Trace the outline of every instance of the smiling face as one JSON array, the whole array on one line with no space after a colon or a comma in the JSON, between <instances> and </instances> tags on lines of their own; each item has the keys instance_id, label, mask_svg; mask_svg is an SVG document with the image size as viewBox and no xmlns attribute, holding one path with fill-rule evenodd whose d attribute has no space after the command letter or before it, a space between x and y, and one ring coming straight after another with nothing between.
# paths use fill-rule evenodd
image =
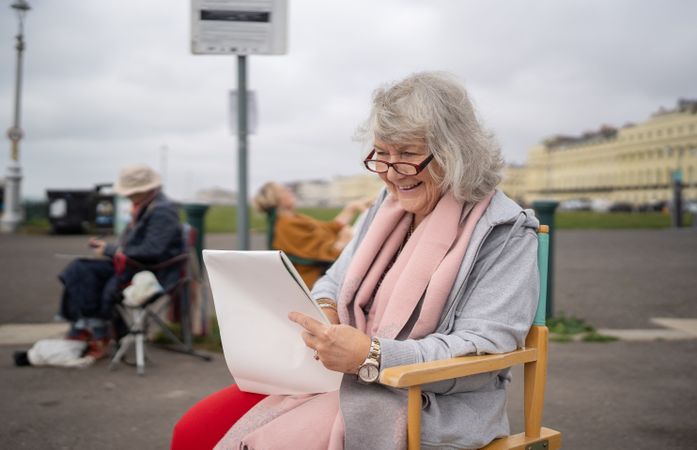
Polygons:
<instances>
[{"instance_id":1,"label":"smiling face","mask_svg":"<svg viewBox=\"0 0 697 450\"><path fill-rule=\"evenodd\" d=\"M426 168L416 175L401 175L392 168L385 173L379 174L389 190L396 198L403 209L414 214L416 225L420 223L422 219L434 209L441 195L437 184L431 174L430 170L439 170L435 159ZM373 158L393 163L404 162L418 164L425 160L430 154L423 143L399 145L389 144L375 137L374 144L375 154Z\"/></svg>"}]
</instances>

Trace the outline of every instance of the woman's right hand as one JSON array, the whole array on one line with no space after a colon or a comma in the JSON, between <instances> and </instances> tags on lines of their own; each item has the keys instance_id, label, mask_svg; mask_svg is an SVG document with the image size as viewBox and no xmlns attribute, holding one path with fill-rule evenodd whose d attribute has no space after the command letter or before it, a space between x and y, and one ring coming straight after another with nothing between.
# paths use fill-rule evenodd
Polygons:
<instances>
[{"instance_id":1,"label":"woman's right hand","mask_svg":"<svg viewBox=\"0 0 697 450\"><path fill-rule=\"evenodd\" d=\"M332 370L349 374L356 374L359 366L363 363L370 350L371 340L369 336L357 329L348 325L326 325L304 314L296 312L291 312L288 317L292 321L303 327L302 337L306 346L316 351L319 359L325 367Z\"/></svg>"}]
</instances>

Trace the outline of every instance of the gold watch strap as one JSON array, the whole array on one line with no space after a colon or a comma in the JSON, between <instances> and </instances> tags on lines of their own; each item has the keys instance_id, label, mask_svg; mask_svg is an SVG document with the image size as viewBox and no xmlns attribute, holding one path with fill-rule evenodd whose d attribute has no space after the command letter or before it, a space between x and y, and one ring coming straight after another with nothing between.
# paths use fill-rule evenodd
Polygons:
<instances>
[{"instance_id":1,"label":"gold watch strap","mask_svg":"<svg viewBox=\"0 0 697 450\"><path fill-rule=\"evenodd\" d=\"M327 308L336 310L337 306L336 302L332 301L333 300L325 299L324 298L316 301L317 305L321 308Z\"/></svg>"},{"instance_id":2,"label":"gold watch strap","mask_svg":"<svg viewBox=\"0 0 697 450\"><path fill-rule=\"evenodd\" d=\"M378 364L379 367L380 363L380 343L377 337L371 337L371 344L369 353L365 361L372 360Z\"/></svg>"}]
</instances>

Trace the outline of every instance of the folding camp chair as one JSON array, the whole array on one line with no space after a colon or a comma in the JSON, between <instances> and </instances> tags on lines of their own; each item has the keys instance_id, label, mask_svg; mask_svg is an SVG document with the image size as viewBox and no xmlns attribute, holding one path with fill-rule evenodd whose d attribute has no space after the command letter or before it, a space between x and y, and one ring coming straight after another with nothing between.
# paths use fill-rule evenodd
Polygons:
<instances>
[{"instance_id":1,"label":"folding camp chair","mask_svg":"<svg viewBox=\"0 0 697 450\"><path fill-rule=\"evenodd\" d=\"M524 399L525 431L519 434L497 439L483 448L487 450L551 450L561 448L561 432L541 426L543 410L548 351L548 330L545 323L549 242L549 226L541 225L538 231L538 264L540 276L540 295L535 319L526 339L525 347L509 353L477 356L466 356L384 369L380 376L380 383L397 388L408 388L408 449L413 450L420 448L421 425L421 385L434 382L505 369L517 364L524 364Z\"/></svg>"},{"instance_id":2,"label":"folding camp chair","mask_svg":"<svg viewBox=\"0 0 697 450\"><path fill-rule=\"evenodd\" d=\"M122 361L127 351L133 346L135 347L137 373L143 376L145 368L145 343L150 322L154 322L163 333L168 337L172 344L163 348L199 357L205 360L211 360L210 356L194 350L192 344L191 306L190 299L192 278L195 272L192 266L198 262L194 251L197 231L188 224L183 224L182 229L184 237L184 252L159 264L153 265L145 265L131 259L127 259L127 265L143 270L155 271L170 267L180 267L180 277L173 285L165 287L164 291L153 294L140 305L136 306L127 306L121 303L116 305L116 309L128 327L128 333L120 339L118 349L110 364L110 369L114 369L117 363ZM168 326L161 317L164 309L171 305L178 313L181 326L181 337L176 335Z\"/></svg>"}]
</instances>

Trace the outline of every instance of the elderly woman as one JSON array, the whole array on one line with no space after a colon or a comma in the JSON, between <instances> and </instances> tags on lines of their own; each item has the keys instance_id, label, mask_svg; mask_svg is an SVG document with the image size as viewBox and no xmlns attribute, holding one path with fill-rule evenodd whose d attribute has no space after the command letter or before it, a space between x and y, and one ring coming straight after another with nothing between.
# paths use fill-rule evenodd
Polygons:
<instances>
[{"instance_id":1,"label":"elderly woman","mask_svg":"<svg viewBox=\"0 0 697 450\"><path fill-rule=\"evenodd\" d=\"M114 187L116 193L130 199L132 203L131 220L116 242L112 244L100 239L93 238L88 242L97 259L82 258L74 260L60 273L59 278L64 285L59 315L72 323L67 338L88 341L88 354L98 359L106 355L107 346L111 338L109 330L113 304L121 290L140 269L126 265L127 258L142 264L152 265L160 263L180 254L184 249L178 210L161 191L161 183L159 175L147 165L136 164L123 168ZM159 270L155 274L162 285L168 286L178 278L179 267L170 267Z\"/></svg>"},{"instance_id":2,"label":"elderly woman","mask_svg":"<svg viewBox=\"0 0 697 450\"><path fill-rule=\"evenodd\" d=\"M387 188L373 206L359 231L327 273L316 284L311 295L322 304L331 325L323 324L297 312L289 317L302 327L305 344L316 351L318 363L345 374L339 391L305 396L264 396L237 392L231 387L205 400L207 413L196 407L179 424L194 433L195 419L217 424L198 436L202 444L225 425L230 427L217 443L217 448L401 449L406 447L406 392L378 384L380 370L388 367L474 354L509 352L523 345L535 311L538 295L536 220L530 211L525 211L496 188L502 163L499 150L478 124L464 88L449 76L437 73L419 73L375 92L371 114L362 131L372 144L364 165L381 177ZM478 448L510 432L505 409L509 370L505 370L423 386L422 445L431 448ZM174 444L179 444L177 433L186 434L184 429L176 429ZM229 424L217 423L226 415ZM255 404L247 413L241 411Z\"/></svg>"},{"instance_id":3,"label":"elderly woman","mask_svg":"<svg viewBox=\"0 0 697 450\"><path fill-rule=\"evenodd\" d=\"M311 288L319 277L323 275L327 267L336 259L352 237L353 233L350 225L357 214L364 211L372 201L361 200L350 202L330 221L322 221L296 212L296 197L289 188L270 181L262 186L253 201L255 208L274 218L269 222L273 223L271 248L282 250L293 258L294 265L307 286Z\"/></svg>"}]
</instances>

